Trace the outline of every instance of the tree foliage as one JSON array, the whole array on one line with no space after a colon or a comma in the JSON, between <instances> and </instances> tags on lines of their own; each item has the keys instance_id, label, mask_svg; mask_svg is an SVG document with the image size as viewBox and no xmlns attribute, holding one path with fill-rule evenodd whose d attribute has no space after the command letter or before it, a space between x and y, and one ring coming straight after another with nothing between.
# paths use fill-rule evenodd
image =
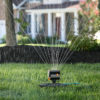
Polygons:
<instances>
[{"instance_id":1,"label":"tree foliage","mask_svg":"<svg viewBox=\"0 0 100 100\"><path fill-rule=\"evenodd\" d=\"M26 20L25 15L23 11L20 11L20 17L15 19L16 22L20 24L20 31L17 33L20 35L25 35L26 32L25 32L28 25L29 25Z\"/></svg>"},{"instance_id":2,"label":"tree foliage","mask_svg":"<svg viewBox=\"0 0 100 100\"><path fill-rule=\"evenodd\" d=\"M98 0L98 7L100 13L100 0Z\"/></svg>"},{"instance_id":3,"label":"tree foliage","mask_svg":"<svg viewBox=\"0 0 100 100\"><path fill-rule=\"evenodd\" d=\"M93 35L99 30L100 30L100 21L99 10L97 9L99 6L98 2L97 1L87 0L86 2L82 2L81 5L81 11L79 12L81 17L83 21L83 25L82 23L81 27L83 30L83 35L84 33L87 34L85 33Z\"/></svg>"}]
</instances>

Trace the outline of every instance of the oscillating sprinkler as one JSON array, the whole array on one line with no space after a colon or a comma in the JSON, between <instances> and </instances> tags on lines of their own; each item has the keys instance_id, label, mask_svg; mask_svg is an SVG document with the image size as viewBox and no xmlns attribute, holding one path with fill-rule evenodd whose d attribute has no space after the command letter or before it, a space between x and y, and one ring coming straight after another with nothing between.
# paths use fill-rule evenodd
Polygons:
<instances>
[{"instance_id":1,"label":"oscillating sprinkler","mask_svg":"<svg viewBox=\"0 0 100 100\"><path fill-rule=\"evenodd\" d=\"M58 79L59 81L60 79L60 71L58 70L52 70L48 71L48 80L51 80L54 85Z\"/></svg>"},{"instance_id":2,"label":"oscillating sprinkler","mask_svg":"<svg viewBox=\"0 0 100 100\"><path fill-rule=\"evenodd\" d=\"M38 86L43 87L58 87L62 86L62 87L70 85L78 85L80 83L56 83L57 80L60 80L60 71L58 70L49 70L48 73L48 80L51 80L53 82L51 83L47 83L41 84Z\"/></svg>"}]
</instances>

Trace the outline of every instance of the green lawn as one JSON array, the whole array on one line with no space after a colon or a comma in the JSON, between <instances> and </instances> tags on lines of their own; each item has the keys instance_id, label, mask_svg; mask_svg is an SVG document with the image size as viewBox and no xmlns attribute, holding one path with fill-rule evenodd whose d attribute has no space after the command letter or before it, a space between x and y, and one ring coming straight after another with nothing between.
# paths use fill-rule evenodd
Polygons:
<instances>
[{"instance_id":1,"label":"green lawn","mask_svg":"<svg viewBox=\"0 0 100 100\"><path fill-rule=\"evenodd\" d=\"M61 65L57 68L60 70L61 70L61 78L60 82L64 83L68 83L79 82L80 84L81 85L64 87L52 88L40 88L38 85L41 83L48 83L47 76L47 71L50 69L52 69L51 65L45 64L15 64L9 63L11 64L1 64L0 67L0 100L100 100L100 64L67 64Z\"/></svg>"},{"instance_id":2,"label":"green lawn","mask_svg":"<svg viewBox=\"0 0 100 100\"><path fill-rule=\"evenodd\" d=\"M0 47L2 47L6 46L6 44L0 44Z\"/></svg>"},{"instance_id":3,"label":"green lawn","mask_svg":"<svg viewBox=\"0 0 100 100\"><path fill-rule=\"evenodd\" d=\"M100 40L97 40L97 43L100 44Z\"/></svg>"},{"instance_id":4,"label":"green lawn","mask_svg":"<svg viewBox=\"0 0 100 100\"><path fill-rule=\"evenodd\" d=\"M49 47L67 47L67 45L65 44L25 44L24 45L32 46L36 46ZM2 47L6 46L6 44L0 44L0 47ZM23 44L19 44L17 45L21 45Z\"/></svg>"}]
</instances>

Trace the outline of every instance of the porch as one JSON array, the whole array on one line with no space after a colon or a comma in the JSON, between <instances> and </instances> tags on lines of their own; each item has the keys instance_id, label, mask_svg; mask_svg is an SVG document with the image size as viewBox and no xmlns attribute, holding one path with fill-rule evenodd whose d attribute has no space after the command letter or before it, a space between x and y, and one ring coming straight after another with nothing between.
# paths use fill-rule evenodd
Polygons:
<instances>
[{"instance_id":1,"label":"porch","mask_svg":"<svg viewBox=\"0 0 100 100\"><path fill-rule=\"evenodd\" d=\"M34 38L39 34L43 34L49 37L58 36L60 41L67 42L67 38L66 38L68 34L67 32L68 26L68 20L71 24L69 25L70 27L73 31L74 35L78 35L79 31L78 13L79 8L78 10L75 6L74 4L74 8L71 4L71 6L63 8L64 7L58 8L60 9L54 8L52 8L52 6L48 8L46 7L45 9L42 5L42 7L40 6L36 8L30 9L29 8L26 12L31 15L31 34L32 38ZM70 18L70 22L69 20Z\"/></svg>"}]
</instances>

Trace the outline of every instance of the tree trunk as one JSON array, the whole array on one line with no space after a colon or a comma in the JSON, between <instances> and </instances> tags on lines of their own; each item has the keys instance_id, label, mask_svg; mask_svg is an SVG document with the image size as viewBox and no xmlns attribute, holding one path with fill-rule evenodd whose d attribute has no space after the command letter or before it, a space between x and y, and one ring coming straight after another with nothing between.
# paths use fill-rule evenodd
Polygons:
<instances>
[{"instance_id":1,"label":"tree trunk","mask_svg":"<svg viewBox=\"0 0 100 100\"><path fill-rule=\"evenodd\" d=\"M6 22L6 45L9 46L13 46L17 45L16 40L15 28L13 15L13 11L12 0L5 0L5 8Z\"/></svg>"}]
</instances>

